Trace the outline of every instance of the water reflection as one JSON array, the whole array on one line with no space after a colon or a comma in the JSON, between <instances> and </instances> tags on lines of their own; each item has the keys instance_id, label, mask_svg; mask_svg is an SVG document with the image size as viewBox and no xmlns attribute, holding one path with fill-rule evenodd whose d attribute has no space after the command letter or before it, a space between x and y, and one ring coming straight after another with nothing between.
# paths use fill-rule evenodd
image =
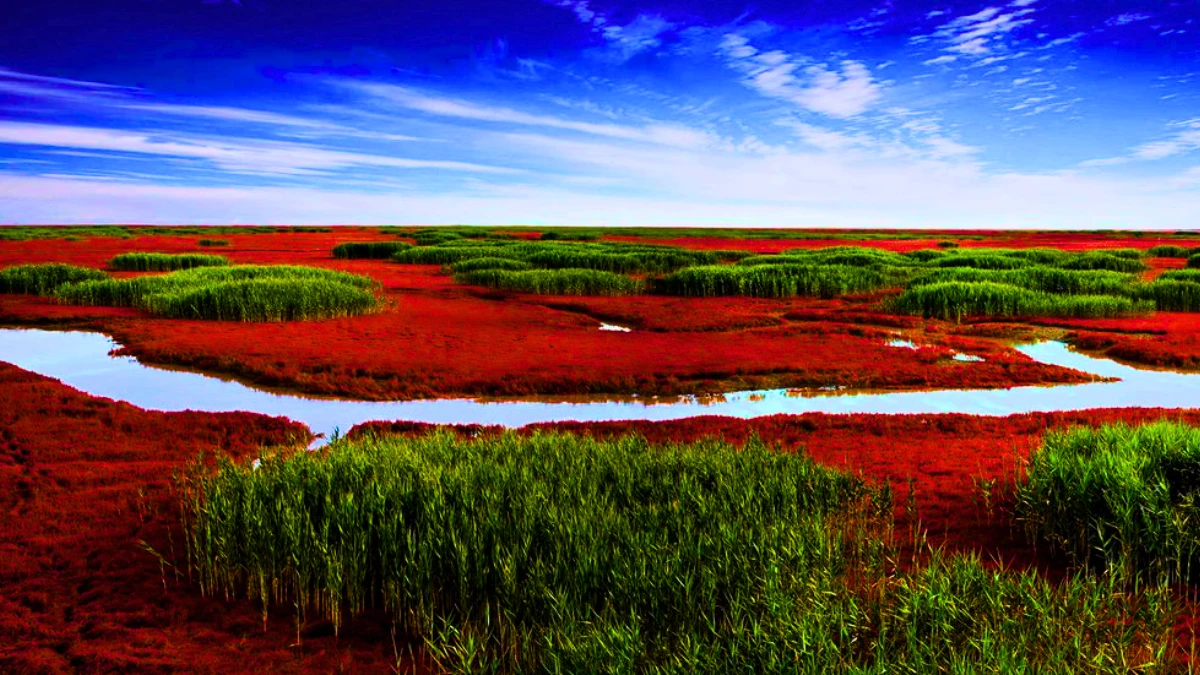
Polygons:
<instances>
[{"instance_id":1,"label":"water reflection","mask_svg":"<svg viewBox=\"0 0 1200 675\"><path fill-rule=\"evenodd\" d=\"M471 423L516 426L549 421L666 420L701 415L721 415L745 418L782 413L962 413L987 415L1130 407L1190 408L1200 404L1200 375L1141 369L1073 352L1060 342L1044 342L1017 348L1039 362L1071 368L1121 381L1047 387L1031 386L1008 389L842 394L827 392L819 396L796 396L797 390L784 389L734 392L714 397L669 399L639 398L622 401L567 402L451 399L383 402L307 398L258 390L236 382L190 372L146 367L130 357L108 356L117 344L105 335L89 332L65 332L24 329L0 329L0 360L54 378L90 394L121 400L149 410L248 411L292 418L327 436L336 428L346 431L355 424L372 420L406 420L439 423Z\"/></svg>"}]
</instances>

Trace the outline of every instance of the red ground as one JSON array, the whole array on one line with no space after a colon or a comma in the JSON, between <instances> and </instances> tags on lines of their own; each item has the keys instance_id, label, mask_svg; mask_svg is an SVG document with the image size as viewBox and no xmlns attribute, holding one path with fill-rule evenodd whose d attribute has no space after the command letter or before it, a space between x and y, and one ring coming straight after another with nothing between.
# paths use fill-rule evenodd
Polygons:
<instances>
[{"instance_id":1,"label":"red ground","mask_svg":"<svg viewBox=\"0 0 1200 675\"><path fill-rule=\"evenodd\" d=\"M86 326L110 332L145 360L191 365L314 392L380 397L470 393L661 392L792 384L852 384L878 387L989 386L1078 380L1072 372L1035 365L1001 342L1043 330L1065 330L1077 344L1139 362L1200 367L1200 315L1166 313L1124 320L950 325L879 314L869 298L835 301L695 300L653 297L612 299L496 295L456 285L433 267L400 266L384 261L336 261L329 252L340 241L389 238L372 232L348 228L330 233L221 236L234 244L226 249L202 249L193 237L144 237L132 240L0 242L0 267L25 262L63 261L100 267L114 254L134 250L219 252L240 262L313 264L368 274L379 280L393 307L378 315L344 320L273 325L158 320L126 309L64 307L40 298L0 295L0 323ZM258 612L244 600L205 599L138 544L143 540L169 558L180 553L178 537L167 534L176 517L169 489L171 474L200 451L221 447L236 456L302 431L287 422L246 414L153 413L81 394L54 382L0 363L0 605L0 672L386 672L395 661L386 623L366 617L333 639L326 623L304 627L300 645L286 612L273 613L265 632ZM1051 571L1062 569L1024 544L1003 513L988 510L981 486L992 480L998 496L1047 426L1171 415L1200 422L1199 412L1098 411L1086 413L989 418L964 416L783 416L753 420L705 418L674 422L559 426L600 434L635 429L653 438L685 439L714 433L738 442L751 433L792 448L801 443L815 459L893 484L902 515L909 477L914 482L918 516L933 542ZM1146 247L1169 240L1005 233L962 246ZM856 244L842 241L739 241L686 239L680 245L767 251L800 246ZM901 328L931 346L913 351L883 346ZM927 247L946 234L927 241L866 242L898 250ZM951 349L985 356L984 364L948 361ZM600 320L636 328L629 334L597 331ZM1178 261L1153 261L1158 269Z\"/></svg>"},{"instance_id":2,"label":"red ground","mask_svg":"<svg viewBox=\"0 0 1200 675\"><path fill-rule=\"evenodd\" d=\"M281 443L303 431L285 421L248 414L157 413L87 396L48 379L0 363L0 505L5 511L0 531L0 673L113 673L388 672L395 659L387 622L366 616L350 624L335 640L325 622L304 626L299 646L287 610L273 612L264 632L260 616L249 601L202 598L190 583L141 547L142 540L169 559L180 560L180 539L170 491L170 476L199 452L218 448L242 456L260 444ZM1000 510L987 508L980 485L992 480L998 497L1012 481L1021 459L1049 426L1120 419L1132 421L1167 416L1200 423L1200 412L1136 410L992 418L965 416L802 415L743 420L709 417L662 423L559 424L549 426L603 435L635 430L653 439L689 439L713 434L741 443L752 433L790 449L801 446L817 460L892 484L903 526L908 479L913 478L918 516L933 545L944 542L951 550L973 550L1020 567L1033 564L1057 574L1062 568L1052 559L1036 556ZM377 428L408 431L413 425L378 424Z\"/></svg>"},{"instance_id":3,"label":"red ground","mask_svg":"<svg viewBox=\"0 0 1200 675\"><path fill-rule=\"evenodd\" d=\"M370 275L381 282L390 307L377 315L332 321L258 325L157 319L129 309L69 307L31 296L0 295L0 323L88 327L110 333L144 361L225 372L266 385L373 399L469 395L691 393L766 387L839 385L874 388L991 387L1079 381L1078 373L1035 364L1012 349L978 335L968 340L961 328L879 313L874 297L839 300L690 299L649 296L629 298L573 298L497 294L455 284L435 266L404 266L385 261L337 261L330 251L340 241L392 238L363 228L348 228L329 233L289 233L225 236L233 245L210 250L197 246L195 237L98 238L82 241L0 242L0 267L25 262L59 261L100 267L116 253L135 250L219 252L240 263L292 263L318 265ZM1073 239L1028 234L962 242L964 246L999 245L1150 246L1158 240ZM806 241L682 239L670 242L689 246L770 249L855 243L835 240ZM885 346L897 328L917 332L919 343L937 347L916 351ZM946 235L933 239L865 243L904 251L929 246ZM952 362L951 348L987 357L983 363ZM600 320L632 327L633 333L599 332ZM1178 354L1198 353L1182 339L1170 343Z\"/></svg>"}]
</instances>

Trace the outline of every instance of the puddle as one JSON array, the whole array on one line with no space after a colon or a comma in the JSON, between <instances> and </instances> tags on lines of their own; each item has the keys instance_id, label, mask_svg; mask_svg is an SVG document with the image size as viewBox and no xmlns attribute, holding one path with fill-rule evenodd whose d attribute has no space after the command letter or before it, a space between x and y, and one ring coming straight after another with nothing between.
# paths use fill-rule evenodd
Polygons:
<instances>
[{"instance_id":1,"label":"puddle","mask_svg":"<svg viewBox=\"0 0 1200 675\"><path fill-rule=\"evenodd\" d=\"M911 341L902 339L893 339L886 342L885 345L889 347L913 349L914 350L918 349L918 345Z\"/></svg>"},{"instance_id":2,"label":"puddle","mask_svg":"<svg viewBox=\"0 0 1200 675\"><path fill-rule=\"evenodd\" d=\"M953 361L968 362L984 362L983 358L978 356L961 353L956 353L951 357Z\"/></svg>"},{"instance_id":3,"label":"puddle","mask_svg":"<svg viewBox=\"0 0 1200 675\"><path fill-rule=\"evenodd\" d=\"M815 396L785 389L734 392L712 397L686 397L669 401L650 398L619 401L566 402L454 399L378 402L308 398L259 390L236 382L187 371L146 367L131 357L108 356L118 345L105 335L91 332L63 332L26 329L0 329L0 360L54 378L89 394L120 400L149 410L248 411L287 417L308 425L314 432L327 435L370 420L405 420L444 424L457 423L495 424L513 427L537 422L627 420L669 420L701 415L720 415L744 418L784 413L960 413L988 415L1132 407L1188 408L1200 406L1200 375L1141 369L1073 352L1060 342L1044 342L1017 348L1038 362L1066 367L1121 381L1055 386L1031 386L994 390L951 390L852 394L829 389Z\"/></svg>"},{"instance_id":4,"label":"puddle","mask_svg":"<svg viewBox=\"0 0 1200 675\"><path fill-rule=\"evenodd\" d=\"M632 332L632 329L627 327L611 324L606 323L602 323L599 330L603 331L620 332Z\"/></svg>"}]
</instances>

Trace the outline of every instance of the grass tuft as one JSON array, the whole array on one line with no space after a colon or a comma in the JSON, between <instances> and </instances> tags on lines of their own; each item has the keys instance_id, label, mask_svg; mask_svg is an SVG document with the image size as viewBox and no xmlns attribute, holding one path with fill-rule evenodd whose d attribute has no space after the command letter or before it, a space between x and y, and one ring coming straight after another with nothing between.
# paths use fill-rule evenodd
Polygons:
<instances>
[{"instance_id":1,"label":"grass tuft","mask_svg":"<svg viewBox=\"0 0 1200 675\"><path fill-rule=\"evenodd\" d=\"M279 321L324 319L369 313L379 306L374 294L375 282L366 277L317 268L294 266L229 266L191 269L160 276L148 276L122 280L85 281L61 286L56 294L61 301L76 304L136 307L164 317L242 321Z\"/></svg>"},{"instance_id":2,"label":"grass tuft","mask_svg":"<svg viewBox=\"0 0 1200 675\"><path fill-rule=\"evenodd\" d=\"M53 295L59 287L69 283L107 279L108 275L97 269L58 263L19 265L0 269L0 293L16 293L40 295Z\"/></svg>"},{"instance_id":3,"label":"grass tuft","mask_svg":"<svg viewBox=\"0 0 1200 675\"><path fill-rule=\"evenodd\" d=\"M111 270L123 271L152 272L183 270L202 267L225 266L229 265L228 259L223 256L204 254L172 254L133 252L116 255L109 261L108 266Z\"/></svg>"}]
</instances>

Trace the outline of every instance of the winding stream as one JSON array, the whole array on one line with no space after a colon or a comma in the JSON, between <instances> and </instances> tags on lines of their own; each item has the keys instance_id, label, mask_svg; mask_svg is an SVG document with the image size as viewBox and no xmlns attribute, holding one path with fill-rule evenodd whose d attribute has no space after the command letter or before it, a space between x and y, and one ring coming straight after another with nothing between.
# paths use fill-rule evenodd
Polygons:
<instances>
[{"instance_id":1,"label":"winding stream","mask_svg":"<svg viewBox=\"0 0 1200 675\"><path fill-rule=\"evenodd\" d=\"M1139 369L1073 352L1060 342L1044 342L1017 348L1037 361L1117 379L1121 381L1057 386L1031 386L991 390L950 390L880 393L802 395L782 389L737 392L709 398L634 399L630 401L562 402L449 399L379 402L313 398L268 392L236 382L187 371L147 367L131 357L110 357L109 352L120 345L101 333L0 328L0 360L55 379L87 393L123 401L145 409L163 411L195 410L209 412L248 411L290 418L325 436L370 420L405 420L436 423L471 423L513 426L552 421L667 420L702 415L721 415L745 418L784 413L962 413L988 415L1131 407L1200 408L1200 375Z\"/></svg>"}]
</instances>

